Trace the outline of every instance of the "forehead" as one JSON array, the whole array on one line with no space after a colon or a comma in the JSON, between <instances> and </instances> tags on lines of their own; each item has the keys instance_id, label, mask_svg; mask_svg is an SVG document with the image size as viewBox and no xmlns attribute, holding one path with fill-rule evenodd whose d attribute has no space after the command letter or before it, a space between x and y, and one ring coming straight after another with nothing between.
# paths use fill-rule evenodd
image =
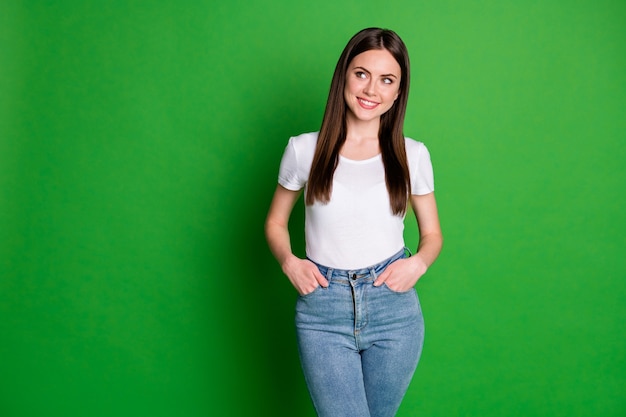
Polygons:
<instances>
[{"instance_id":1,"label":"forehead","mask_svg":"<svg viewBox=\"0 0 626 417\"><path fill-rule=\"evenodd\" d=\"M372 73L385 74L393 74L397 76L401 76L401 69L399 64L390 52L385 49L379 50L369 50L355 56L350 64L349 68L360 67L364 68Z\"/></svg>"}]
</instances>

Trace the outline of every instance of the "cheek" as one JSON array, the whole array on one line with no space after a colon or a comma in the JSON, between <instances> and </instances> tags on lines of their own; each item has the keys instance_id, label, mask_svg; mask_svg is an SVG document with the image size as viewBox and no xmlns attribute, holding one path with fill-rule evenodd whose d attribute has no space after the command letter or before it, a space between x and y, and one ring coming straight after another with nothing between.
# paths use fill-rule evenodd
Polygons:
<instances>
[{"instance_id":1,"label":"cheek","mask_svg":"<svg viewBox=\"0 0 626 417\"><path fill-rule=\"evenodd\" d=\"M394 102L399 96L399 89L395 91L392 95L392 98Z\"/></svg>"},{"instance_id":2,"label":"cheek","mask_svg":"<svg viewBox=\"0 0 626 417\"><path fill-rule=\"evenodd\" d=\"M346 94L357 91L356 90L357 88L356 82L355 84L354 80L350 79L351 80L346 81L344 92Z\"/></svg>"},{"instance_id":3,"label":"cheek","mask_svg":"<svg viewBox=\"0 0 626 417\"><path fill-rule=\"evenodd\" d=\"M350 94L348 86L346 85L343 96L345 102L348 102L349 100Z\"/></svg>"}]
</instances>

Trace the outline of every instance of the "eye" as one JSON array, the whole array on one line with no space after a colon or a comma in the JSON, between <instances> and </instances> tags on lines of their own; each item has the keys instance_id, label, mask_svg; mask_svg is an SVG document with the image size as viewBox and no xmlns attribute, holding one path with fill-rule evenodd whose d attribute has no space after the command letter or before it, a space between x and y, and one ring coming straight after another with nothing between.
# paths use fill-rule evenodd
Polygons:
<instances>
[{"instance_id":1,"label":"eye","mask_svg":"<svg viewBox=\"0 0 626 417\"><path fill-rule=\"evenodd\" d=\"M361 71L357 71L355 74L357 78L364 79L368 76L363 72Z\"/></svg>"},{"instance_id":2,"label":"eye","mask_svg":"<svg viewBox=\"0 0 626 417\"><path fill-rule=\"evenodd\" d=\"M386 84L391 84L395 81L393 79L389 78L383 78L383 83Z\"/></svg>"}]
</instances>

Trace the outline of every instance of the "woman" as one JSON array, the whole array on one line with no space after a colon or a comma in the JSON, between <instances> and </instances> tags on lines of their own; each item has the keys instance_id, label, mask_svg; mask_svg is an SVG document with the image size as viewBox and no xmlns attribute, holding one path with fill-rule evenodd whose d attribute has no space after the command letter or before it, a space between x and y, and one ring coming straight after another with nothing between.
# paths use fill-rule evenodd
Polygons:
<instances>
[{"instance_id":1,"label":"woman","mask_svg":"<svg viewBox=\"0 0 626 417\"><path fill-rule=\"evenodd\" d=\"M409 384L421 353L424 330L422 314L414 286L441 251L442 239L434 193L433 176L429 153L423 144L403 136L403 124L409 91L409 60L405 45L395 32L370 27L359 32L347 44L336 66L320 131L291 138L281 161L279 180L266 221L265 229L269 247L299 295L296 307L296 324L299 353L307 385L318 415L325 417L378 417L395 415ZM288 225L290 213L304 188L306 208L305 233L307 259L301 259L292 254ZM416 253L408 258L404 247L403 230L408 201L416 214L420 237Z\"/></svg>"}]
</instances>

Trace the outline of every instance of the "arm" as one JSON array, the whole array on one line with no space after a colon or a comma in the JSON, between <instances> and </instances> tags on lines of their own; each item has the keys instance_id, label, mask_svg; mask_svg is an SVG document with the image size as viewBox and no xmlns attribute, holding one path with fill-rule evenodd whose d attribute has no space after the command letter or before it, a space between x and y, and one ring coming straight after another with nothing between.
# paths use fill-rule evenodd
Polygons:
<instances>
[{"instance_id":1,"label":"arm","mask_svg":"<svg viewBox=\"0 0 626 417\"><path fill-rule=\"evenodd\" d=\"M414 213L415 213L420 235L418 248L416 253L409 258L399 260L390 265L377 279L374 285L378 286L386 282L387 286L396 291L407 291L412 287L434 262L438 256L442 248L443 240L434 193L430 193L425 195L412 195L410 200Z\"/></svg>"},{"instance_id":2,"label":"arm","mask_svg":"<svg viewBox=\"0 0 626 417\"><path fill-rule=\"evenodd\" d=\"M308 260L296 257L292 252L288 227L289 218L295 204L302 191L292 191L278 185L274 194L266 220L265 225L265 234L271 251L281 266L282 269L298 292L302 295L310 293L320 285L326 287L328 286L328 282L321 274L316 265Z\"/></svg>"}]
</instances>

